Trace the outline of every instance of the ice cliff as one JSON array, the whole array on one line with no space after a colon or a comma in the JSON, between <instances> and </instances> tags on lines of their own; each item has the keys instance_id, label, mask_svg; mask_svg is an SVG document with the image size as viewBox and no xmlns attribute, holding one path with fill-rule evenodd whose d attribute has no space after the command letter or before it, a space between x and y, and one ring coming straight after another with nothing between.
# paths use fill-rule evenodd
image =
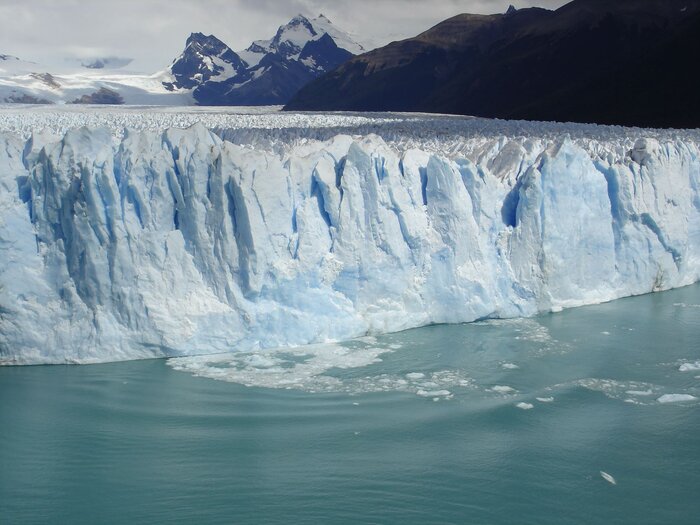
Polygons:
<instances>
[{"instance_id":1,"label":"ice cliff","mask_svg":"<svg viewBox=\"0 0 700 525\"><path fill-rule=\"evenodd\" d=\"M61 135L37 132L28 139L0 131L0 363L95 362L221 352L339 340L436 323L465 322L483 318L523 316L690 284L700 278L700 151L696 140L644 138L578 141L570 138L463 137L459 149L412 148L372 135L338 134L325 140L296 140L282 151L235 141L244 131L211 130L199 124L187 129L128 131L119 137L105 129L74 128Z\"/></svg>"}]
</instances>

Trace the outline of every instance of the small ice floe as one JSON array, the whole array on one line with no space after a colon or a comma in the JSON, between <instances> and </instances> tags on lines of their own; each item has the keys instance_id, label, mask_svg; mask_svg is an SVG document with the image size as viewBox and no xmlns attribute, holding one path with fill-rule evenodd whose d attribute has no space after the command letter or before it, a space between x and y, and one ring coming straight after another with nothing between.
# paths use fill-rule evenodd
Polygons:
<instances>
[{"instance_id":1,"label":"small ice floe","mask_svg":"<svg viewBox=\"0 0 700 525\"><path fill-rule=\"evenodd\" d=\"M658 402L664 404L671 403L686 402L693 401L697 399L696 397L688 394L665 394L657 399Z\"/></svg>"},{"instance_id":2,"label":"small ice floe","mask_svg":"<svg viewBox=\"0 0 700 525\"><path fill-rule=\"evenodd\" d=\"M693 362L687 362L680 365L679 370L680 372L699 371L700 371L700 361L697 361Z\"/></svg>"},{"instance_id":3,"label":"small ice floe","mask_svg":"<svg viewBox=\"0 0 700 525\"><path fill-rule=\"evenodd\" d=\"M430 391L421 389L416 392L417 396L434 398L437 397L450 398L453 396L449 390L438 390Z\"/></svg>"},{"instance_id":4,"label":"small ice floe","mask_svg":"<svg viewBox=\"0 0 700 525\"><path fill-rule=\"evenodd\" d=\"M611 335L609 331L602 331L601 334L607 336Z\"/></svg>"},{"instance_id":5,"label":"small ice floe","mask_svg":"<svg viewBox=\"0 0 700 525\"><path fill-rule=\"evenodd\" d=\"M534 405L530 403L522 402L521 402L514 405L518 408L524 410L530 410L534 408Z\"/></svg>"},{"instance_id":6,"label":"small ice floe","mask_svg":"<svg viewBox=\"0 0 700 525\"><path fill-rule=\"evenodd\" d=\"M417 372L414 372L406 374L406 378L410 380L417 380L425 378L425 374L423 373Z\"/></svg>"},{"instance_id":7,"label":"small ice floe","mask_svg":"<svg viewBox=\"0 0 700 525\"><path fill-rule=\"evenodd\" d=\"M359 406L359 403L357 402L353 402L352 405L355 406Z\"/></svg>"},{"instance_id":8,"label":"small ice floe","mask_svg":"<svg viewBox=\"0 0 700 525\"><path fill-rule=\"evenodd\" d=\"M508 394L513 393L516 391L512 387L503 385L496 385L491 388L491 391L502 394Z\"/></svg>"},{"instance_id":9,"label":"small ice floe","mask_svg":"<svg viewBox=\"0 0 700 525\"><path fill-rule=\"evenodd\" d=\"M600 474L602 478L608 482L613 485L616 485L617 483L614 477L610 474L606 472L600 470Z\"/></svg>"},{"instance_id":10,"label":"small ice floe","mask_svg":"<svg viewBox=\"0 0 700 525\"><path fill-rule=\"evenodd\" d=\"M542 403L550 403L554 402L554 397L537 397L536 400Z\"/></svg>"},{"instance_id":11,"label":"small ice floe","mask_svg":"<svg viewBox=\"0 0 700 525\"><path fill-rule=\"evenodd\" d=\"M502 368L508 370L512 370L519 369L519 366L513 363L506 362L501 365Z\"/></svg>"},{"instance_id":12,"label":"small ice floe","mask_svg":"<svg viewBox=\"0 0 700 525\"><path fill-rule=\"evenodd\" d=\"M653 391L650 389L648 390L627 390L625 393L632 396L649 396L653 395Z\"/></svg>"}]
</instances>

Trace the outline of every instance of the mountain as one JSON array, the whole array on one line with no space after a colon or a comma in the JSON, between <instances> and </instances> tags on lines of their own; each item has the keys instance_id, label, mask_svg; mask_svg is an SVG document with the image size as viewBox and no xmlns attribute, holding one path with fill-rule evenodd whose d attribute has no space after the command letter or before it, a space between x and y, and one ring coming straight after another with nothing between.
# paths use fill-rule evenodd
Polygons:
<instances>
[{"instance_id":1,"label":"mountain","mask_svg":"<svg viewBox=\"0 0 700 525\"><path fill-rule=\"evenodd\" d=\"M285 108L291 110L419 111L514 119L571 121L665 127L700 127L700 73L694 64L700 53L700 1L636 0L576 0L554 11L539 8L509 9L506 14L486 15L463 14L449 19L416 37L391 44L354 58L300 90Z\"/></svg>"},{"instance_id":2,"label":"mountain","mask_svg":"<svg viewBox=\"0 0 700 525\"><path fill-rule=\"evenodd\" d=\"M89 69L118 69L128 65L134 60L130 58L110 56L106 57L99 57L80 60L77 60L82 67Z\"/></svg>"},{"instance_id":3,"label":"mountain","mask_svg":"<svg viewBox=\"0 0 700 525\"><path fill-rule=\"evenodd\" d=\"M154 75L143 75L111 71L107 68L117 67L127 59L99 59L87 62L87 66L76 61L74 70L61 73L50 73L49 68L41 64L22 60L11 55L0 55L0 103L41 104L67 103L82 104L134 104L163 105L190 105L194 103L190 93L184 92L174 93L167 90L163 85L163 81L171 78L171 74L158 73Z\"/></svg>"},{"instance_id":4,"label":"mountain","mask_svg":"<svg viewBox=\"0 0 700 525\"><path fill-rule=\"evenodd\" d=\"M299 15L280 28L270 40L256 41L245 50L236 53L215 36L193 32L187 40L185 49L169 68L152 75L117 72L132 59L107 57L75 61L76 70L57 74L40 64L24 61L9 55L0 55L0 103L48 104L52 103L165 105L280 105L286 103L305 84L365 50L352 36L336 27L323 14L313 20Z\"/></svg>"},{"instance_id":5,"label":"mountain","mask_svg":"<svg viewBox=\"0 0 700 525\"><path fill-rule=\"evenodd\" d=\"M6 77L24 74L29 74L33 72L37 72L40 67L37 63L22 60L15 56L4 54L0 54L0 77Z\"/></svg>"},{"instance_id":6,"label":"mountain","mask_svg":"<svg viewBox=\"0 0 700 525\"><path fill-rule=\"evenodd\" d=\"M166 72L173 78L164 82L164 87L173 92L190 92L199 105L273 105L286 103L299 89L318 76L333 69L365 49L348 34L337 28L323 14L313 20L298 14L287 24L280 27L272 39L253 42L247 49L236 53L214 36L195 32L188 38L185 49Z\"/></svg>"},{"instance_id":7,"label":"mountain","mask_svg":"<svg viewBox=\"0 0 700 525\"><path fill-rule=\"evenodd\" d=\"M74 128L64 133L37 133L22 141L13 131L0 134L0 364L76 363L254 350L351 338L438 323L468 322L478 319L525 316L690 284L700 279L700 195L697 134L645 132L577 125L497 124L476 119L408 119L381 124L379 118L367 124L368 132L349 136L347 120L324 116L323 127L299 129L293 116L276 115L278 130L240 130L235 140L224 140L200 123L188 129L128 130L116 137L105 128ZM284 155L263 145L272 138ZM299 136L326 138L299 142ZM496 124L499 134L483 133ZM174 113L170 122L182 126Z\"/></svg>"},{"instance_id":8,"label":"mountain","mask_svg":"<svg viewBox=\"0 0 700 525\"><path fill-rule=\"evenodd\" d=\"M229 78L246 69L246 66L237 54L221 41L212 35L206 36L201 33L193 33L187 40L185 50L173 63L169 69L174 78L173 83L166 83L166 89L190 89L206 83L214 76L218 82L223 78Z\"/></svg>"}]
</instances>

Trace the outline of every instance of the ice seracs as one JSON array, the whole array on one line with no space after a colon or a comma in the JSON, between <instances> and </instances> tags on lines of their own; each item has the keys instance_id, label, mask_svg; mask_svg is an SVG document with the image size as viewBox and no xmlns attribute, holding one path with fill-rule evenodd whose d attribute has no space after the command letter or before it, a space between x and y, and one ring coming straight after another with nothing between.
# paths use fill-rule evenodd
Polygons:
<instances>
[{"instance_id":1,"label":"ice seracs","mask_svg":"<svg viewBox=\"0 0 700 525\"><path fill-rule=\"evenodd\" d=\"M630 137L589 138L586 127L571 127L568 139L540 134L541 125L513 123L510 135L485 136L486 121L457 120L455 136L411 138L412 121L400 135L398 125L372 128L386 135L336 133L335 128L299 129L297 116L288 114L288 131L244 128L211 130L199 124L187 129L127 131L114 135L110 130L81 128L59 133L36 133L27 140L12 133L0 133L0 341L0 360L5 363L91 362L259 349L345 339L431 324L528 315L690 284L700 278L700 150L692 132L664 140L662 134L629 130L648 137L643 148ZM512 395L503 384L493 391ZM445 130L451 121L436 121Z\"/></svg>"}]
</instances>

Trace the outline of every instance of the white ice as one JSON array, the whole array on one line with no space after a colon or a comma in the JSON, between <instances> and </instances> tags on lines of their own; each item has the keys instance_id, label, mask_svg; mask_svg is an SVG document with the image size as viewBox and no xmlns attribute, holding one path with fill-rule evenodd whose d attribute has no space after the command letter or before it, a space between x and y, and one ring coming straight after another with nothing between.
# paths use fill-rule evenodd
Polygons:
<instances>
[{"instance_id":1,"label":"white ice","mask_svg":"<svg viewBox=\"0 0 700 525\"><path fill-rule=\"evenodd\" d=\"M600 470L600 474L603 479L613 485L616 485L617 483L614 477L610 474L606 472Z\"/></svg>"},{"instance_id":2,"label":"white ice","mask_svg":"<svg viewBox=\"0 0 700 525\"><path fill-rule=\"evenodd\" d=\"M686 402L693 401L697 399L696 397L688 394L665 394L658 398L657 401L662 404L673 403Z\"/></svg>"},{"instance_id":3,"label":"white ice","mask_svg":"<svg viewBox=\"0 0 700 525\"><path fill-rule=\"evenodd\" d=\"M692 371L696 371L700 370L700 360L693 362L687 362L680 365L679 370L679 371L684 372Z\"/></svg>"},{"instance_id":4,"label":"white ice","mask_svg":"<svg viewBox=\"0 0 700 525\"><path fill-rule=\"evenodd\" d=\"M700 277L700 152L696 133L389 114L367 115L240 114L201 108L194 111L98 110L0 110L0 141L0 361L7 363L99 362L137 358L247 351L341 340L432 324L525 316L685 285ZM523 321L522 339L542 341L543 348L552 340L544 326L534 331ZM181 129L197 119L211 124ZM81 122L108 127L72 128Z\"/></svg>"}]
</instances>

